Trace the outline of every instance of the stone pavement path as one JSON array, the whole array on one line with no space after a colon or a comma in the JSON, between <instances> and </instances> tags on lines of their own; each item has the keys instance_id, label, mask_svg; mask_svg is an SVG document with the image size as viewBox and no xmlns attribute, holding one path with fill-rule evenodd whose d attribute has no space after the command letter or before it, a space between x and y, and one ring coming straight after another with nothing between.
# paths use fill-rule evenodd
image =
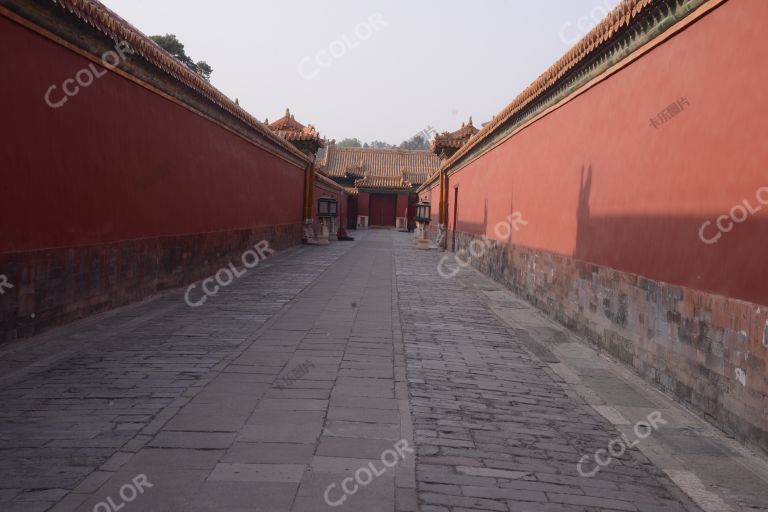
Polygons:
<instances>
[{"instance_id":1,"label":"stone pavement path","mask_svg":"<svg viewBox=\"0 0 768 512\"><path fill-rule=\"evenodd\" d=\"M517 334L500 322L477 293L460 280L437 277L437 257L425 257L399 239L397 255L397 281L405 341L413 420L418 451L417 477L423 512L478 510L499 511L573 511L582 510L669 511L700 510L664 474L634 449L590 477L580 476L577 465L582 456L606 448L611 439L620 439L620 434L578 396L546 364L527 350ZM595 463L583 465L583 473L590 474Z\"/></svg>"},{"instance_id":2,"label":"stone pavement path","mask_svg":"<svg viewBox=\"0 0 768 512\"><path fill-rule=\"evenodd\" d=\"M44 511L59 501L58 510L71 510L101 486L126 459L149 442L159 430L196 393L209 385L213 378L240 351L251 344L258 329L330 266L347 248L339 246L317 254L303 247L260 265L201 308L188 308L179 292L55 330L49 334L2 349L0 359L0 511ZM218 415L243 414L233 399L233 409L216 411Z\"/></svg>"},{"instance_id":3,"label":"stone pavement path","mask_svg":"<svg viewBox=\"0 0 768 512\"><path fill-rule=\"evenodd\" d=\"M303 247L275 257L210 298L202 308L188 308L179 292L19 343L3 351L0 402L0 511L213 511L416 510L415 477L402 345L393 298L394 259L389 234L380 241L377 237L323 247ZM356 470L362 482L372 478L363 491L352 493Z\"/></svg>"},{"instance_id":4,"label":"stone pavement path","mask_svg":"<svg viewBox=\"0 0 768 512\"><path fill-rule=\"evenodd\" d=\"M622 434L600 415L528 343L493 312L485 297L465 279L441 279L435 271L439 253L413 249L411 235L390 231L357 232L358 241L321 247L302 247L277 256L221 291L201 308L188 308L179 291L78 323L0 350L0 511L187 512L283 511L432 512L575 510L693 511L699 508L636 448L616 458L592 477L579 476L576 464Z\"/></svg>"}]
</instances>

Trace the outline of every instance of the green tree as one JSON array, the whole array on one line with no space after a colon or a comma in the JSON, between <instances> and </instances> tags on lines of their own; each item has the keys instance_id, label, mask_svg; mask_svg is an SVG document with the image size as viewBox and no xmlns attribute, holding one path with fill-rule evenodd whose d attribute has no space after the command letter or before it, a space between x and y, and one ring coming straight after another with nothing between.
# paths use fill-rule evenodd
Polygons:
<instances>
[{"instance_id":1,"label":"green tree","mask_svg":"<svg viewBox=\"0 0 768 512\"><path fill-rule=\"evenodd\" d=\"M370 143L370 147L376 149L393 149L397 147L395 146L390 144L382 141L375 140Z\"/></svg>"},{"instance_id":2,"label":"green tree","mask_svg":"<svg viewBox=\"0 0 768 512\"><path fill-rule=\"evenodd\" d=\"M405 141L400 144L400 149L417 150L429 150L429 144L425 137L421 135L416 135Z\"/></svg>"},{"instance_id":3,"label":"green tree","mask_svg":"<svg viewBox=\"0 0 768 512\"><path fill-rule=\"evenodd\" d=\"M359 139L355 138L346 138L336 144L339 147L354 147L358 148L362 147L362 144Z\"/></svg>"},{"instance_id":4,"label":"green tree","mask_svg":"<svg viewBox=\"0 0 768 512\"><path fill-rule=\"evenodd\" d=\"M213 71L212 67L204 61L200 61L196 62L186 54L184 46L173 33L172 34L158 35L150 36L151 39L178 60L187 66L188 68L202 76L206 81L210 81L210 77Z\"/></svg>"}]
</instances>

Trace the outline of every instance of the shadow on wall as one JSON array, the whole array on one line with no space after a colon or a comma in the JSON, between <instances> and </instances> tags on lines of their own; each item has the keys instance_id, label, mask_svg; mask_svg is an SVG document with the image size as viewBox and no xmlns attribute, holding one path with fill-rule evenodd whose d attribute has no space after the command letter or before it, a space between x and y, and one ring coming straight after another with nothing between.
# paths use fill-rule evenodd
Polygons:
<instances>
[{"instance_id":1,"label":"shadow on wall","mask_svg":"<svg viewBox=\"0 0 768 512\"><path fill-rule=\"evenodd\" d=\"M479 237L488 227L487 207L481 223L459 222L456 242L463 259L472 254L472 264L570 328L588 338L655 385L693 407L729 433L768 452L768 427L764 410L768 384L764 377L768 366L768 309L758 304L768 304L768 267L765 263L768 222L754 216L735 222L712 243L717 231L717 215L710 219L701 217L638 215L594 215L590 202L597 176L588 164L581 169L578 203L576 241L572 255L557 254L513 243L488 243ZM704 239L700 230L707 221Z\"/></svg>"},{"instance_id":2,"label":"shadow on wall","mask_svg":"<svg viewBox=\"0 0 768 512\"><path fill-rule=\"evenodd\" d=\"M749 214L741 223L728 218L722 222L723 230L717 224L718 214L714 213L711 218L679 216L628 215L594 216L590 210L590 198L595 177L592 164L582 166L577 212L577 234L573 258L670 283L768 306L768 265L765 258L768 247L768 220ZM753 194L748 200L752 209L768 210L768 205L760 205ZM734 197L734 206L741 205L742 197Z\"/></svg>"},{"instance_id":3,"label":"shadow on wall","mask_svg":"<svg viewBox=\"0 0 768 512\"><path fill-rule=\"evenodd\" d=\"M38 334L50 328L140 300L159 292L180 287L214 274L229 263L241 260L244 249L265 240L273 250L282 250L295 245L301 236L301 225L290 225L257 227L233 231L129 240L105 244L0 254L0 283L8 283L0 291L0 344Z\"/></svg>"},{"instance_id":4,"label":"shadow on wall","mask_svg":"<svg viewBox=\"0 0 768 512\"><path fill-rule=\"evenodd\" d=\"M510 244L514 242L513 238L521 222L516 221L517 217L513 216L517 213L514 209L512 200L510 200L509 212L505 220L494 222L493 227L490 231L488 229L489 225L488 200L487 195L484 200L483 215L483 219L481 223L464 221L457 219L457 233L477 234L481 234L495 241L502 242L506 244ZM449 240L452 240L454 231L448 226ZM454 248L449 245L450 250L459 250L460 247ZM526 224L521 214L519 220ZM449 217L452 218L452 209L449 213ZM491 241L486 241L486 244Z\"/></svg>"}]
</instances>

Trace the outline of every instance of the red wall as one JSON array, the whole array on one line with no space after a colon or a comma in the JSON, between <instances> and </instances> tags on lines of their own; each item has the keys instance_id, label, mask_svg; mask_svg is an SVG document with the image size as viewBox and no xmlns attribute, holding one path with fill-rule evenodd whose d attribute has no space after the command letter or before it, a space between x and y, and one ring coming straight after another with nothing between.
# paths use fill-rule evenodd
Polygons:
<instances>
[{"instance_id":1,"label":"red wall","mask_svg":"<svg viewBox=\"0 0 768 512\"><path fill-rule=\"evenodd\" d=\"M763 0L742 0L728 2L627 67L525 129L449 178L449 220L453 218L454 187L459 187L459 231L495 237L494 226L511 212L518 211L528 224L510 237L514 244L565 255L659 280L768 305L768 204L709 246L698 239L702 222L715 220L746 199L757 208L756 191L768 185L768 88L768 67L757 63L768 62L768 41L758 20L768 19L768 3ZM655 129L649 119L683 96L691 103L682 113ZM716 229L709 225L705 236L714 236ZM438 192L435 186L432 199L434 204Z\"/></svg>"},{"instance_id":2,"label":"red wall","mask_svg":"<svg viewBox=\"0 0 768 512\"><path fill-rule=\"evenodd\" d=\"M59 247L70 247L130 239L232 230L248 227L300 223L302 199L303 169L282 160L212 122L110 71L56 110L49 107L43 97L50 85L58 85L58 100L62 83L92 62L0 16L0 58L10 75L0 83L6 129L0 151L4 197L0 204L0 253Z\"/></svg>"},{"instance_id":3,"label":"red wall","mask_svg":"<svg viewBox=\"0 0 768 512\"><path fill-rule=\"evenodd\" d=\"M107 72L60 107L52 109L44 99L47 89L56 84L53 101L60 100L63 82L91 66L101 72L103 67L0 15L0 57L7 75L0 83L3 119L6 123L0 153L2 199L0 203L0 274L15 286L0 297L0 342L33 335L50 327L135 301L164 289L178 287L210 275L226 264L238 261L244 250L265 239L275 251L300 243L305 165L292 164L171 100L113 72Z\"/></svg>"},{"instance_id":4,"label":"red wall","mask_svg":"<svg viewBox=\"0 0 768 512\"><path fill-rule=\"evenodd\" d=\"M635 61L539 119L449 177L449 243L475 266L638 373L663 391L674 396L736 438L768 452L768 268L768 203L768 192L768 89L768 67L756 64L768 61L768 40L764 37L762 20L768 19L768 3L763 0L731 0L715 8ZM712 245L699 239L701 227L745 202L756 211L732 226ZM650 119L682 96L691 105L655 129ZM504 218L516 211L526 223L516 232ZM454 224L454 191L458 190L458 223ZM704 237L713 238L718 230L707 224ZM481 236L504 241L500 243L481 241ZM438 193L437 185L431 189L433 200Z\"/></svg>"}]
</instances>

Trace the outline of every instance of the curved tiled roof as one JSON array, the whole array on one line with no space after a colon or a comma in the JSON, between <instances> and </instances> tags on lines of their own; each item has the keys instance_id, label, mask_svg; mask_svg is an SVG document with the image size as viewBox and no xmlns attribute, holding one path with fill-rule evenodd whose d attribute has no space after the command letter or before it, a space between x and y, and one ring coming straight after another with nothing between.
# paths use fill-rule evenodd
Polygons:
<instances>
[{"instance_id":1,"label":"curved tiled roof","mask_svg":"<svg viewBox=\"0 0 768 512\"><path fill-rule=\"evenodd\" d=\"M285 131L281 131L277 133L286 140L290 142L297 141L313 141L317 142L320 146L324 145L324 141L320 138L319 133L314 130L315 129L309 130L305 129L305 131L299 132Z\"/></svg>"},{"instance_id":2,"label":"curved tiled roof","mask_svg":"<svg viewBox=\"0 0 768 512\"><path fill-rule=\"evenodd\" d=\"M306 126L297 121L287 107L283 117L273 122L268 124L269 128L277 133L284 139L291 142L296 141L315 141L321 147L325 144L314 126L310 124Z\"/></svg>"},{"instance_id":3,"label":"curved tiled roof","mask_svg":"<svg viewBox=\"0 0 768 512\"><path fill-rule=\"evenodd\" d=\"M440 148L459 148L467 142L473 136L480 131L473 125L472 117L470 117L468 123L462 123L462 127L453 132L445 132L436 135L434 140L431 145L431 151L439 152Z\"/></svg>"},{"instance_id":4,"label":"curved tiled roof","mask_svg":"<svg viewBox=\"0 0 768 512\"><path fill-rule=\"evenodd\" d=\"M621 29L630 25L633 19L656 0L622 0L609 14L567 52L533 82L475 135L470 142L462 147L444 163L443 168L449 167L465 155L474 147L518 112L535 100L546 91L568 72L583 61L603 43L607 41Z\"/></svg>"},{"instance_id":5,"label":"curved tiled roof","mask_svg":"<svg viewBox=\"0 0 768 512\"><path fill-rule=\"evenodd\" d=\"M323 164L323 170L328 176L336 178L351 178L366 176L370 178L377 177L403 179L416 184L420 184L433 172L439 168L439 158L429 151L358 148L343 148L330 143L327 150Z\"/></svg>"},{"instance_id":6,"label":"curved tiled roof","mask_svg":"<svg viewBox=\"0 0 768 512\"><path fill-rule=\"evenodd\" d=\"M196 73L180 62L140 31L97 0L50 0L61 6L117 43L127 42L132 50L161 71L202 95L209 102L240 120L287 151L303 160L307 160L307 156L286 141L274 134L264 125Z\"/></svg>"},{"instance_id":7,"label":"curved tiled roof","mask_svg":"<svg viewBox=\"0 0 768 512\"><path fill-rule=\"evenodd\" d=\"M277 120L271 123L269 123L269 127L274 130L281 130L300 131L304 130L305 126L299 122L295 120L295 117L290 112L289 108L286 109L284 116Z\"/></svg>"},{"instance_id":8,"label":"curved tiled roof","mask_svg":"<svg viewBox=\"0 0 768 512\"><path fill-rule=\"evenodd\" d=\"M316 172L314 176L315 176L316 182L339 191L349 194L347 187L340 185L328 177L324 175L320 172Z\"/></svg>"},{"instance_id":9,"label":"curved tiled roof","mask_svg":"<svg viewBox=\"0 0 768 512\"><path fill-rule=\"evenodd\" d=\"M410 189L414 184L403 177L391 176L366 176L363 178L355 181L355 186L359 189Z\"/></svg>"}]
</instances>

